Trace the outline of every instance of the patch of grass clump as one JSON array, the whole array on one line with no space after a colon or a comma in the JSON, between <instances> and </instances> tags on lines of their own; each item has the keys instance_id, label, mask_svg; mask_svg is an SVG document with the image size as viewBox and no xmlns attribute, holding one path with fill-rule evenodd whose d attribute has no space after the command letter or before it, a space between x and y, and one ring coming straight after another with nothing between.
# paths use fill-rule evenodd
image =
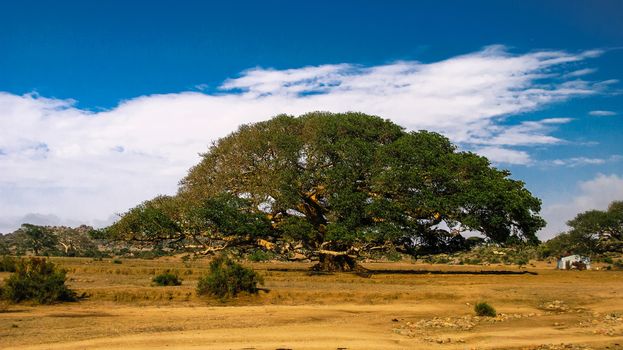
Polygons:
<instances>
[{"instance_id":1,"label":"patch of grass clump","mask_svg":"<svg viewBox=\"0 0 623 350\"><path fill-rule=\"evenodd\" d=\"M486 302L479 302L475 304L474 309L475 312L477 316L495 317L497 314L495 308L490 305Z\"/></svg>"},{"instance_id":2,"label":"patch of grass clump","mask_svg":"<svg viewBox=\"0 0 623 350\"><path fill-rule=\"evenodd\" d=\"M116 258L112 260L112 263L115 264L122 264L122 260Z\"/></svg>"},{"instance_id":3,"label":"patch of grass clump","mask_svg":"<svg viewBox=\"0 0 623 350\"><path fill-rule=\"evenodd\" d=\"M0 257L0 272L15 272L18 260L19 259L9 256L4 255L1 259Z\"/></svg>"},{"instance_id":4,"label":"patch of grass clump","mask_svg":"<svg viewBox=\"0 0 623 350\"><path fill-rule=\"evenodd\" d=\"M402 254L394 250L390 250L392 251L388 251L385 255L386 259L393 262L397 262L402 260Z\"/></svg>"},{"instance_id":5,"label":"patch of grass clump","mask_svg":"<svg viewBox=\"0 0 623 350\"><path fill-rule=\"evenodd\" d=\"M75 301L77 298L76 293L70 289L65 285L66 277L66 271L62 269L58 269L53 263L41 258L31 258L31 259L18 261L16 265L16 271L6 280L2 290L2 297L14 303L18 303L24 301L32 301L41 304L49 304L61 301Z\"/></svg>"},{"instance_id":6,"label":"patch of grass clump","mask_svg":"<svg viewBox=\"0 0 623 350\"><path fill-rule=\"evenodd\" d=\"M158 275L153 278L152 280L156 285L161 286L178 286L182 284L182 280L178 275L168 271L166 272Z\"/></svg>"},{"instance_id":7,"label":"patch of grass clump","mask_svg":"<svg viewBox=\"0 0 623 350\"><path fill-rule=\"evenodd\" d=\"M269 261L275 258L275 254L271 252L258 249L253 252L247 256L248 260L255 262L260 262Z\"/></svg>"},{"instance_id":8,"label":"patch of grass clump","mask_svg":"<svg viewBox=\"0 0 623 350\"><path fill-rule=\"evenodd\" d=\"M246 268L224 255L220 255L213 260L210 264L209 271L207 275L201 277L198 282L197 293L200 295L211 295L223 299L232 297L236 297L239 293L244 292L252 294L257 294L259 290L258 285L263 285L263 278L250 268Z\"/></svg>"}]
</instances>

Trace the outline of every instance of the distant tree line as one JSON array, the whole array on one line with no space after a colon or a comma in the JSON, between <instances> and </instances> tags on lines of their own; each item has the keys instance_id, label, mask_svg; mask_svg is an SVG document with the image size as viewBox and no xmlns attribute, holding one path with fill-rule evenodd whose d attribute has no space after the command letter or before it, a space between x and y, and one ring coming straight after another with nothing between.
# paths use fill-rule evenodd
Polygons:
<instances>
[{"instance_id":1,"label":"distant tree line","mask_svg":"<svg viewBox=\"0 0 623 350\"><path fill-rule=\"evenodd\" d=\"M97 231L89 226L83 225L74 228L63 226L46 226L24 223L20 228L13 232L5 235L0 236L0 254L20 255L53 256L96 256L100 254L100 245L104 243L102 240L95 237Z\"/></svg>"},{"instance_id":2,"label":"distant tree line","mask_svg":"<svg viewBox=\"0 0 623 350\"><path fill-rule=\"evenodd\" d=\"M595 255L607 253L611 252L616 253L623 253L623 201L615 201L610 204L606 210L589 210L578 214L571 220L567 222L570 229L566 232L561 233L543 244L542 247L543 254L547 256L556 256L572 254Z\"/></svg>"}]
</instances>

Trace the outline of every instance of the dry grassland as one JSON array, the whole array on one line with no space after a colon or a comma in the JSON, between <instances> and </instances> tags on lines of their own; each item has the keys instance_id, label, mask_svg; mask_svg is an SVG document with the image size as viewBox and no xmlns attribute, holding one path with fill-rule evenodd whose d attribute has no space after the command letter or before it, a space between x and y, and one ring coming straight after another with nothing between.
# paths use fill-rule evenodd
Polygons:
<instances>
[{"instance_id":1,"label":"dry grassland","mask_svg":"<svg viewBox=\"0 0 623 350\"><path fill-rule=\"evenodd\" d=\"M495 274L459 274L469 271L496 270L522 271L517 266L454 266L399 263L388 264L370 263L364 266L376 270L393 270L364 279L353 274L307 275L309 265L298 263L269 263L252 265L264 276L269 293L243 297L227 303L194 295L197 278L207 271L208 260L201 260L185 263L175 257L155 260L123 260L122 264L78 258L52 259L68 270L69 284L73 288L90 296L84 301L47 306L13 305L0 313L0 349L339 349L623 349L623 271L555 271L552 266L542 262L527 270L538 274L499 275ZM184 279L181 287L157 287L150 284L153 276L168 269L175 271ZM473 304L484 299L501 313L495 318L474 317ZM413 270L443 271L452 273L407 273ZM1 273L0 280L9 274Z\"/></svg>"}]
</instances>

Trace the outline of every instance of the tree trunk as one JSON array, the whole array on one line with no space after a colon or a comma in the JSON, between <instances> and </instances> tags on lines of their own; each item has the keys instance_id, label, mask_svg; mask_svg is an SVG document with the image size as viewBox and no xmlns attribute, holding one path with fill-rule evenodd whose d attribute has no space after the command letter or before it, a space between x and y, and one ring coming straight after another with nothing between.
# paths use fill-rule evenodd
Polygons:
<instances>
[{"instance_id":1,"label":"tree trunk","mask_svg":"<svg viewBox=\"0 0 623 350\"><path fill-rule=\"evenodd\" d=\"M311 268L316 271L333 272L348 272L355 271L358 265L357 266L356 258L350 255L344 254L336 254L320 253L318 257L319 257L319 262Z\"/></svg>"}]
</instances>

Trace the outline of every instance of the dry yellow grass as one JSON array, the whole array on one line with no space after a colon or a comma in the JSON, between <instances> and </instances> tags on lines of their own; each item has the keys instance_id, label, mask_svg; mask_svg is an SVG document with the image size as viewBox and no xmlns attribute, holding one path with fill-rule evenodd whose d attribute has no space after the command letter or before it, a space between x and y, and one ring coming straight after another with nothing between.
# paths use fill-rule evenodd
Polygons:
<instances>
[{"instance_id":1,"label":"dry yellow grass","mask_svg":"<svg viewBox=\"0 0 623 350\"><path fill-rule=\"evenodd\" d=\"M155 348L180 349L192 348L211 349L462 349L535 349L544 344L575 344L581 349L623 349L623 271L558 271L542 262L531 269L536 275L409 274L376 274L367 279L350 274L308 276L308 265L296 263L269 263L252 265L264 276L269 293L244 297L229 303L195 296L195 288L198 277L207 271L208 260L200 260L185 264L178 258L164 258L156 260L123 260L122 264L78 258L53 260L67 269L70 287L91 296L84 301L47 306L13 305L0 314L0 349L151 349ZM454 266L396 263L392 264L365 264L372 269L408 270L417 269L443 271L520 270L513 266ZM153 276L166 270L176 271L184 280L181 287L155 287L150 283ZM495 319L473 318L473 303L486 299L501 315ZM558 348L548 345L542 349Z\"/></svg>"}]
</instances>

